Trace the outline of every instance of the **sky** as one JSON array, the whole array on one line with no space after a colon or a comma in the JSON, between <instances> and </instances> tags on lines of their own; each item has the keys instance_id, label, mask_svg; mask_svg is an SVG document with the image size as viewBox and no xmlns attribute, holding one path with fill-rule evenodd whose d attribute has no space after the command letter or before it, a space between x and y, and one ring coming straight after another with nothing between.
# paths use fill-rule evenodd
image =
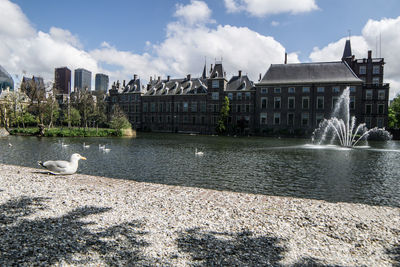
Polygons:
<instances>
[{"instance_id":1,"label":"sky","mask_svg":"<svg viewBox=\"0 0 400 267\"><path fill-rule=\"evenodd\" d=\"M65 1L42 0L0 0L0 64L15 77L37 75L48 81L54 80L54 68L65 66L71 69L86 68L92 72L92 90L94 86L94 73L104 73L110 75L110 81L129 80L137 73L145 83L151 77L184 77L188 74L200 76L206 61L208 66L222 59L228 78L241 70L257 82L260 73L264 74L270 65L284 63L284 53L288 52L288 63L332 61L340 60L343 52L345 40L350 38L353 54L358 58L367 57L367 51L372 50L373 56L385 58L385 82L391 84L390 99L400 93L400 8L400 0L300 0L164 0L138 1L127 0Z\"/></svg>"}]
</instances>

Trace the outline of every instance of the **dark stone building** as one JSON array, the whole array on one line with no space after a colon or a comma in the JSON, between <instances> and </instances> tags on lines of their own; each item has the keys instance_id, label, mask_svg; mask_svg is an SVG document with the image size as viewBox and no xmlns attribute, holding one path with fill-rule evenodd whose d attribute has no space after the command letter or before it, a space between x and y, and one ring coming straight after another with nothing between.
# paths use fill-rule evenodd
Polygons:
<instances>
[{"instance_id":1,"label":"dark stone building","mask_svg":"<svg viewBox=\"0 0 400 267\"><path fill-rule=\"evenodd\" d=\"M214 133L225 96L229 99L230 107L228 122L228 131L233 134L257 134L261 135L275 133L302 135L310 135L322 119L330 117L336 102L345 88L350 87L350 114L357 117L357 123L365 122L368 128L375 127L385 127L387 123L389 85L383 83L383 59L373 59L369 50L367 59L353 59L349 40L345 47L342 61L330 62L287 64L272 64L261 80L256 85L240 71L228 81L222 63L218 62L207 71L205 66L201 77L194 78L189 74L186 78L172 79L150 78L150 82L144 87L136 76L126 85L114 84L107 99L109 115L117 104L127 115L135 129L164 132L190 132L208 134Z\"/></svg>"}]
</instances>

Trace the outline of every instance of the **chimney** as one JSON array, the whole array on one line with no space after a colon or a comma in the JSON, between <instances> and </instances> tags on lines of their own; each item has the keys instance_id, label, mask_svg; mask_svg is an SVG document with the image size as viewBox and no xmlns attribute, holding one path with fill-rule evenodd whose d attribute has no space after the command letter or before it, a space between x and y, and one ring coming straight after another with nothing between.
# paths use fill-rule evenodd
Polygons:
<instances>
[{"instance_id":1,"label":"chimney","mask_svg":"<svg viewBox=\"0 0 400 267\"><path fill-rule=\"evenodd\" d=\"M241 77L242 73L242 71L240 69L238 72L238 76Z\"/></svg>"},{"instance_id":2,"label":"chimney","mask_svg":"<svg viewBox=\"0 0 400 267\"><path fill-rule=\"evenodd\" d=\"M150 83L151 83L153 79L151 75L150 78Z\"/></svg>"},{"instance_id":3,"label":"chimney","mask_svg":"<svg viewBox=\"0 0 400 267\"><path fill-rule=\"evenodd\" d=\"M137 80L137 74L134 74L134 80Z\"/></svg>"},{"instance_id":4,"label":"chimney","mask_svg":"<svg viewBox=\"0 0 400 267\"><path fill-rule=\"evenodd\" d=\"M261 81L261 78L262 74L260 72L259 74L259 81Z\"/></svg>"},{"instance_id":5,"label":"chimney","mask_svg":"<svg viewBox=\"0 0 400 267\"><path fill-rule=\"evenodd\" d=\"M222 73L224 74L224 77L226 77L226 72Z\"/></svg>"},{"instance_id":6,"label":"chimney","mask_svg":"<svg viewBox=\"0 0 400 267\"><path fill-rule=\"evenodd\" d=\"M371 59L372 57L372 51L370 50L368 50L368 59Z\"/></svg>"},{"instance_id":7,"label":"chimney","mask_svg":"<svg viewBox=\"0 0 400 267\"><path fill-rule=\"evenodd\" d=\"M213 64L211 64L210 73L214 72L213 71Z\"/></svg>"},{"instance_id":8,"label":"chimney","mask_svg":"<svg viewBox=\"0 0 400 267\"><path fill-rule=\"evenodd\" d=\"M287 64L287 53L285 51L285 55L284 64Z\"/></svg>"},{"instance_id":9,"label":"chimney","mask_svg":"<svg viewBox=\"0 0 400 267\"><path fill-rule=\"evenodd\" d=\"M125 81L124 79L123 81L123 87L125 87L126 86Z\"/></svg>"},{"instance_id":10,"label":"chimney","mask_svg":"<svg viewBox=\"0 0 400 267\"><path fill-rule=\"evenodd\" d=\"M191 79L191 74L188 74L187 76L187 80L190 81Z\"/></svg>"},{"instance_id":11,"label":"chimney","mask_svg":"<svg viewBox=\"0 0 400 267\"><path fill-rule=\"evenodd\" d=\"M159 75L157 81L158 82L160 82L161 81L161 77Z\"/></svg>"}]
</instances>

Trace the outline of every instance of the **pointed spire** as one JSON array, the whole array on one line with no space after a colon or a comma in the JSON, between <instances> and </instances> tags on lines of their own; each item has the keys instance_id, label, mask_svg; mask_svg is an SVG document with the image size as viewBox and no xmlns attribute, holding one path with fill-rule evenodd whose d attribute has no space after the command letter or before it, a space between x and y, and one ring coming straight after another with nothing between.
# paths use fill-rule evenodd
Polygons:
<instances>
[{"instance_id":1,"label":"pointed spire","mask_svg":"<svg viewBox=\"0 0 400 267\"><path fill-rule=\"evenodd\" d=\"M203 69L203 72L201 78L203 79L207 79L207 74L206 63L206 61Z\"/></svg>"},{"instance_id":2,"label":"pointed spire","mask_svg":"<svg viewBox=\"0 0 400 267\"><path fill-rule=\"evenodd\" d=\"M344 59L352 56L351 48L350 39L348 40L346 40L345 46L342 58L342 60Z\"/></svg>"}]
</instances>

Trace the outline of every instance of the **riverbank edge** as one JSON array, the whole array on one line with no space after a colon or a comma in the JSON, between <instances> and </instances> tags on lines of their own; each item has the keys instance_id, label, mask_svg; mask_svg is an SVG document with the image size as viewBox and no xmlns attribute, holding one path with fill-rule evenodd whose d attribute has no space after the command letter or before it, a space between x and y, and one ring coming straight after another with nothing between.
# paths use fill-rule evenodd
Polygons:
<instances>
[{"instance_id":1,"label":"riverbank edge","mask_svg":"<svg viewBox=\"0 0 400 267\"><path fill-rule=\"evenodd\" d=\"M37 258L17 252L9 257L5 249L13 247L21 236L21 226L36 221L27 228L22 228L28 235L41 230L34 227L44 227L38 222L47 222L49 218L66 218L76 210L90 207L105 210L79 216L73 223L80 221L91 222L87 226L93 233L102 229L112 229L136 222L141 228L131 232L138 241L133 246L119 237L114 237L119 250L98 251L94 245L83 252L75 251L57 258L58 264L77 265L84 260L96 265L108 265L108 260L115 264L128 263L129 253L119 255L119 251L137 251L136 262L142 264L182 266L197 264L218 264L227 260L230 264L287 266L308 264L350 266L391 266L399 263L400 253L400 208L371 206L351 203L330 203L325 201L261 195L147 183L78 174L67 176L44 175L42 170L10 165L0 164L0 203L2 214L12 216L13 206L8 204L14 201L40 199L41 208L22 206L12 224L0 224L1 228L9 229L7 237L0 237L2 260L17 260L38 264ZM51 236L51 240L57 244L39 244L35 238L24 236L21 242L32 241L32 249L41 249L45 252L57 245L63 251L63 241ZM77 230L77 239L86 237L78 232L86 233L86 226ZM251 257L243 257L248 251L246 247L251 247ZM94 239L94 234L87 239ZM132 230L128 226L125 231Z\"/></svg>"},{"instance_id":2,"label":"riverbank edge","mask_svg":"<svg viewBox=\"0 0 400 267\"><path fill-rule=\"evenodd\" d=\"M41 136L39 128L35 127L29 128L16 128L10 129L9 134L17 136L30 136L53 137L136 137L136 130L130 129L124 129L118 130L106 128L99 128L101 129L93 128L49 128L51 129L45 128L44 132Z\"/></svg>"}]
</instances>

